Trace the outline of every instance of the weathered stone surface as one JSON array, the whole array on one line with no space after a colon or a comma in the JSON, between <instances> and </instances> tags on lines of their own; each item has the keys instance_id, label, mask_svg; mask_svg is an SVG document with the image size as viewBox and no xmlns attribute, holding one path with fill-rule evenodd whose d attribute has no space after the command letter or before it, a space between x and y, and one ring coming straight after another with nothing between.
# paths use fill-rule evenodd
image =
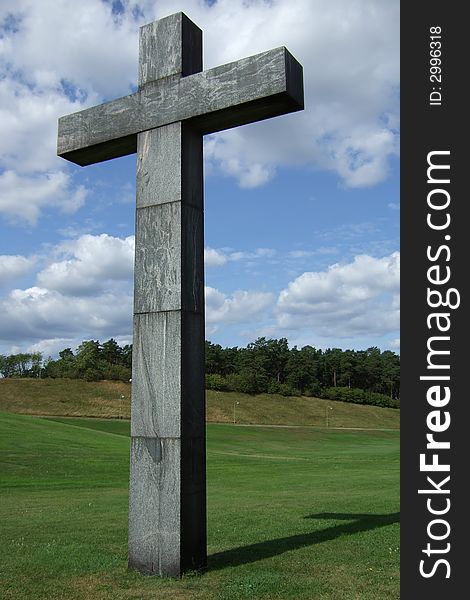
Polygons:
<instances>
[{"instance_id":1,"label":"weathered stone surface","mask_svg":"<svg viewBox=\"0 0 470 600\"><path fill-rule=\"evenodd\" d=\"M148 574L159 574L165 576L180 576L181 570L181 523L181 444L180 439L149 437L133 437L131 441L129 524L129 566Z\"/></svg>"},{"instance_id":2,"label":"weathered stone surface","mask_svg":"<svg viewBox=\"0 0 470 600\"><path fill-rule=\"evenodd\" d=\"M144 313L157 310L178 310L182 308L181 287L182 282L181 263L181 202L173 202L144 208L137 210L136 219L135 266L134 309L136 313Z\"/></svg>"},{"instance_id":3,"label":"weathered stone surface","mask_svg":"<svg viewBox=\"0 0 470 600\"><path fill-rule=\"evenodd\" d=\"M203 219L202 136L186 124L179 122L138 134L134 341L133 364L133 394L131 428L132 440L178 440L181 448L180 464L173 467L180 470L179 508L180 512L179 556L166 552L165 545L174 538L165 536L133 537L129 542L129 564L145 572L163 575L178 575L185 570L203 567L206 563L205 433L204 336L204 301L203 268L204 252ZM146 494L153 494L151 484L138 487L131 483L130 496L130 518L138 521L129 528L139 531L152 525L131 507L144 502ZM131 463L138 476L149 477L147 466L141 464L141 447L133 441ZM158 510L163 514L174 506L175 498L167 498L163 492L159 496ZM155 510L151 500L148 510ZM142 554L136 550L142 543ZM162 564L162 555L168 563Z\"/></svg>"},{"instance_id":4,"label":"weathered stone surface","mask_svg":"<svg viewBox=\"0 0 470 600\"><path fill-rule=\"evenodd\" d=\"M138 135L137 180L137 208L182 200L182 154L181 150L182 142L182 123L178 122L152 130L144 132Z\"/></svg>"},{"instance_id":5,"label":"weathered stone surface","mask_svg":"<svg viewBox=\"0 0 470 600\"><path fill-rule=\"evenodd\" d=\"M80 165L85 165L136 152L136 134L151 129L179 121L190 120L193 127L205 134L303 109L302 66L282 47L206 71L180 78L166 78L150 82L135 94L63 117L59 121L58 154Z\"/></svg>"},{"instance_id":6,"label":"weathered stone surface","mask_svg":"<svg viewBox=\"0 0 470 600\"><path fill-rule=\"evenodd\" d=\"M179 123L152 130L139 135L139 152L137 164L137 192L136 243L134 303L136 313L182 309L202 313L204 308L203 281L204 240L203 235L204 226L202 208L203 193L202 182L202 147L201 136Z\"/></svg>"},{"instance_id":7,"label":"weathered stone surface","mask_svg":"<svg viewBox=\"0 0 470 600\"><path fill-rule=\"evenodd\" d=\"M133 381L131 415L131 436L181 437L181 383L182 321L181 310L134 315L133 365L132 369Z\"/></svg>"},{"instance_id":8,"label":"weathered stone surface","mask_svg":"<svg viewBox=\"0 0 470 600\"><path fill-rule=\"evenodd\" d=\"M205 565L206 557L205 441L204 437L184 439L133 437L131 444L131 462L129 524L129 566L148 574L157 574L165 576L179 576L181 571L198 568Z\"/></svg>"},{"instance_id":9,"label":"weathered stone surface","mask_svg":"<svg viewBox=\"0 0 470 600\"><path fill-rule=\"evenodd\" d=\"M137 210L136 221L134 304L135 313L145 313L153 311L182 309L197 312L203 312L204 300L202 288L203 282L203 249L200 244L203 240L203 212L176 202Z\"/></svg>"},{"instance_id":10,"label":"weathered stone surface","mask_svg":"<svg viewBox=\"0 0 470 600\"><path fill-rule=\"evenodd\" d=\"M201 210L203 209L202 197L203 183L202 173L203 163L203 151L201 135L182 121L138 134L137 157L137 208L181 200Z\"/></svg>"},{"instance_id":11,"label":"weathered stone surface","mask_svg":"<svg viewBox=\"0 0 470 600\"><path fill-rule=\"evenodd\" d=\"M58 154L80 165L91 164L137 151L137 192L132 413L131 418L131 467L129 509L129 565L144 573L177 576L186 570L204 567L206 560L204 325L204 249L202 136L207 133L303 109L302 68L284 47L202 72L202 33L184 14L178 13L141 28L138 93L59 119Z\"/></svg>"},{"instance_id":12,"label":"weathered stone surface","mask_svg":"<svg viewBox=\"0 0 470 600\"><path fill-rule=\"evenodd\" d=\"M198 72L202 70L202 32L187 16L180 12L140 27L139 46L139 75L138 82L140 87L151 81L177 74L185 76Z\"/></svg>"}]
</instances>

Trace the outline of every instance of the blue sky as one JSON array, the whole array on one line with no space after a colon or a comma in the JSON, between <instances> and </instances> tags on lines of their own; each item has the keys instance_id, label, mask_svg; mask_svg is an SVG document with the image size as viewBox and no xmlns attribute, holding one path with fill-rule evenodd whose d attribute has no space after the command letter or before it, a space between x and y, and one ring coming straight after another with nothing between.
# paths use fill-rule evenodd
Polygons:
<instances>
[{"instance_id":1,"label":"blue sky","mask_svg":"<svg viewBox=\"0 0 470 600\"><path fill-rule=\"evenodd\" d=\"M130 93L136 87L138 26L181 9L204 30L204 67L208 68L284 44L304 66L306 110L205 138L206 339L227 346L243 346L259 336L287 337L290 344L362 349L372 346L399 351L399 4L397 0L276 0L271 2L230 0L206 3L197 0L124 2L52 0L3 0L0 9L0 353L39 350L46 356L87 339L131 341L132 293L135 193L135 155L82 169L56 157L57 117Z\"/></svg>"}]
</instances>

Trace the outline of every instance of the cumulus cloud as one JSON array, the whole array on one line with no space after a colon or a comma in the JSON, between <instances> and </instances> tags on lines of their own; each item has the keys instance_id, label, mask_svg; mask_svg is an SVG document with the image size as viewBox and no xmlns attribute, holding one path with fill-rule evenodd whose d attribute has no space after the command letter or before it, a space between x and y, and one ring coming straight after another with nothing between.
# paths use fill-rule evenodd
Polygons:
<instances>
[{"instance_id":1,"label":"cumulus cloud","mask_svg":"<svg viewBox=\"0 0 470 600\"><path fill-rule=\"evenodd\" d=\"M49 248L47 254L37 260L44 265L36 275L35 285L25 289L13 289L0 299L0 338L11 347L19 347L37 350L49 355L67 346L74 347L84 339L106 339L110 337L130 341L132 333L132 279L134 264L134 236L119 238L106 234L96 235L86 234ZM223 324L250 323L271 313L274 295L266 292L239 290L229 295L211 287L206 287L206 318L209 334ZM18 256L2 256L0 263L0 282L22 275L35 266L35 259ZM228 260L227 256L213 249L206 249L206 256L215 263L221 259ZM246 255L271 256L271 249L261 248Z\"/></svg>"},{"instance_id":2,"label":"cumulus cloud","mask_svg":"<svg viewBox=\"0 0 470 600\"><path fill-rule=\"evenodd\" d=\"M298 330L309 326L317 335L344 338L362 335L382 335L399 328L399 252L382 258L376 258L365 255L356 256L351 263L331 265L326 271L304 273L289 284L279 295L277 306L277 325L284 329Z\"/></svg>"},{"instance_id":3,"label":"cumulus cloud","mask_svg":"<svg viewBox=\"0 0 470 600\"><path fill-rule=\"evenodd\" d=\"M276 176L276 170L289 165L334 171L344 186L358 187L372 185L387 177L389 158L398 152L398 0L282 0L270 1L220 0L214 3L183 0L177 5L204 30L205 69L285 44L304 66L306 111L206 137L205 148L207 171L224 173L246 188L262 185ZM131 92L137 81L138 26L176 11L172 0L123 0L117 3L106 0L84 0L73 5L67 0L2 0L0 14L0 214L11 223L35 225L45 209L72 213L82 207L92 190L80 183L73 168L56 156L57 117ZM54 248L29 289L15 291L1 301L1 326L22 339L73 339L79 330L77 322L86 323L90 335L104 337L109 324L110 335L129 335L129 315L125 320L118 308L132 304L130 291L133 260L133 238L120 239L104 236L83 236ZM320 273L300 276L279 295L276 327L306 325L349 330L367 328L367 323L395 323L396 307L388 314L383 309L393 292L365 280L359 285L348 280L355 268L337 265L323 276L329 280L335 279L351 306L335 301ZM210 324L243 322L269 311L274 299L269 293L240 291L230 295L208 287L207 313ZM231 261L271 258L274 250L261 248L250 252L206 248L206 266L221 266ZM31 266L20 259L4 261L0 279L20 277ZM319 308L329 295L333 313L331 320ZM368 318L361 320L360 305L368 309ZM315 295L316 283L325 295L323 300ZM372 305L374 298L380 300L377 310ZM308 258L299 253L289 258ZM370 263L360 265L373 271Z\"/></svg>"},{"instance_id":4,"label":"cumulus cloud","mask_svg":"<svg viewBox=\"0 0 470 600\"><path fill-rule=\"evenodd\" d=\"M399 2L386 0L285 0L254 2L242 0L220 0L214 3L184 0L177 6L204 29L205 67L208 68L285 44L304 65L306 111L222 133L206 139L206 164L237 179L241 187L257 187L274 178L278 166L303 165L335 171L345 186L357 187L373 185L387 177L389 158L398 152L398 120ZM117 4L100 0L84 0L75 4L71 13L69 0L3 0L0 12L0 66L4 74L0 82L0 169L41 179L68 167L55 156L57 117L130 92L137 83L138 26L175 11L174 3L169 0L133 2L126 0ZM46 202L40 203L34 195L22 199L27 221L34 224ZM83 203L85 193L70 191L71 206ZM9 203L0 209L9 215L16 214Z\"/></svg>"},{"instance_id":5,"label":"cumulus cloud","mask_svg":"<svg viewBox=\"0 0 470 600\"><path fill-rule=\"evenodd\" d=\"M0 212L13 222L26 222L30 225L35 225L43 209L49 207L71 212L83 205L87 191L81 186L76 186L67 174L68 164L56 156L57 120L59 116L78 111L89 105L101 102L108 96L121 95L126 86L128 91L135 80L137 65L137 22L130 12L125 18L116 19L111 10L111 5L97 0L85 0L73 6L72 13L68 0L45 0L39 3L26 0L11 1L5 0L0 8L0 67L2 74L0 81Z\"/></svg>"},{"instance_id":6,"label":"cumulus cloud","mask_svg":"<svg viewBox=\"0 0 470 600\"><path fill-rule=\"evenodd\" d=\"M56 156L57 128L57 120L59 116L80 110L83 105L80 101L71 101L62 90L45 86L33 85L29 82L24 80L18 80L15 73L10 73L0 58L0 65L6 72L0 80L0 165L5 169L13 169L19 173L30 173L39 171L58 170L65 163ZM37 52L40 57L40 47Z\"/></svg>"},{"instance_id":7,"label":"cumulus cloud","mask_svg":"<svg viewBox=\"0 0 470 600\"><path fill-rule=\"evenodd\" d=\"M7 344L17 344L49 354L68 346L73 346L88 338L101 339L116 338L129 339L131 335L133 305L132 282L134 254L134 237L130 236L123 239L104 234L98 235L83 235L74 240L67 240L49 249L48 255L41 258L49 264L37 273L36 284L26 289L13 289L0 300L0 337ZM23 271L32 267L32 260L21 257L2 257L8 260L1 260L0 280L5 270L6 276L18 275Z\"/></svg>"},{"instance_id":8,"label":"cumulus cloud","mask_svg":"<svg viewBox=\"0 0 470 600\"><path fill-rule=\"evenodd\" d=\"M204 259L205 265L209 267L220 266L224 265L227 261L227 257L222 251L207 247L204 251Z\"/></svg>"},{"instance_id":9,"label":"cumulus cloud","mask_svg":"<svg viewBox=\"0 0 470 600\"><path fill-rule=\"evenodd\" d=\"M0 284L20 277L28 273L33 267L35 263L35 258L30 258L18 255L0 255Z\"/></svg>"},{"instance_id":10,"label":"cumulus cloud","mask_svg":"<svg viewBox=\"0 0 470 600\"><path fill-rule=\"evenodd\" d=\"M43 288L56 291L66 295L95 295L100 291L108 288L114 282L128 282L132 276L134 263L134 235L122 239L105 234L95 236L87 234L81 236L76 240L66 241L56 248L55 253L64 257L64 260L54 261L39 273L37 277L38 284Z\"/></svg>"},{"instance_id":11,"label":"cumulus cloud","mask_svg":"<svg viewBox=\"0 0 470 600\"><path fill-rule=\"evenodd\" d=\"M73 11L69 0L42 0L36 3L29 0L2 0L2 13L9 16L9 20L4 26L2 50L5 62L10 64L34 85L43 88L57 88L65 83L78 89L69 90L86 97L91 93L97 93L104 97L120 94L136 80L138 47L136 40L138 25L135 11L129 2L122 3L126 9L120 15L112 14L112 3L99 0L83 0L73 4ZM8 22L15 26L8 27Z\"/></svg>"},{"instance_id":12,"label":"cumulus cloud","mask_svg":"<svg viewBox=\"0 0 470 600\"><path fill-rule=\"evenodd\" d=\"M43 209L47 207L52 207L63 212L74 212L84 204L88 192L83 185L75 186L69 174L65 172L66 164L56 154L57 119L60 115L78 110L81 106L80 102L69 100L61 90L34 85L20 77L17 71L12 72L6 64L7 57L0 58L0 69L5 72L0 81L0 212L11 222L35 225Z\"/></svg>"},{"instance_id":13,"label":"cumulus cloud","mask_svg":"<svg viewBox=\"0 0 470 600\"><path fill-rule=\"evenodd\" d=\"M38 352L45 358L56 356L65 348L69 348L73 349L77 348L84 339L66 338L49 338L51 339L46 339L33 343L27 348L27 352Z\"/></svg>"},{"instance_id":14,"label":"cumulus cloud","mask_svg":"<svg viewBox=\"0 0 470 600\"><path fill-rule=\"evenodd\" d=\"M233 2L217 2L210 11L206 10L200 16L205 32L208 51L206 66L229 61L279 45L286 45L304 66L305 94L305 112L221 133L206 143L206 159L217 164L228 175L235 176L242 187L254 187L272 179L279 165L303 164L335 171L347 187L361 187L373 185L387 178L389 157L398 154L399 3L385 0L339 0L332 2L325 0L280 0L275 3L262 2L246 3L241 0Z\"/></svg>"},{"instance_id":15,"label":"cumulus cloud","mask_svg":"<svg viewBox=\"0 0 470 600\"><path fill-rule=\"evenodd\" d=\"M263 313L269 310L273 300L273 296L271 293L251 291L236 291L232 296L228 296L216 289L206 285L205 291L206 309L206 320L208 324L221 323L246 323L257 319Z\"/></svg>"},{"instance_id":16,"label":"cumulus cloud","mask_svg":"<svg viewBox=\"0 0 470 600\"><path fill-rule=\"evenodd\" d=\"M8 170L0 174L0 211L10 222L27 223L31 225L35 225L42 209L49 207L54 207L64 213L73 213L83 205L88 192L83 185L73 189L70 176L62 171L31 176L25 175L19 175L14 171Z\"/></svg>"},{"instance_id":17,"label":"cumulus cloud","mask_svg":"<svg viewBox=\"0 0 470 600\"><path fill-rule=\"evenodd\" d=\"M118 298L109 292L93 297L77 297L71 298L63 295L59 292L35 286L24 290L12 290L8 296L0 301L0 328L2 340L28 341L30 343L58 338L66 338L109 337L128 334L131 326L132 295L122 295Z\"/></svg>"},{"instance_id":18,"label":"cumulus cloud","mask_svg":"<svg viewBox=\"0 0 470 600\"><path fill-rule=\"evenodd\" d=\"M288 337L292 344L313 343L321 347L341 345L341 340L375 338L393 335L398 328L399 310L399 253L394 253L381 259L361 254L350 263L332 265L326 271L307 272L293 280L279 293L276 304L274 294L268 292L239 290L230 295L210 286L205 287L207 335L211 336L224 327L256 323L258 328L244 333L251 339L258 334L276 337ZM131 341L133 238L118 239L104 234L100 236L82 236L76 240L68 241L51 250L50 264L37 275L37 284L29 288L13 290L0 299L0 332L4 344L41 351L46 355L53 354L64 347L75 347L84 339L107 339L111 337ZM2 263L8 276L13 273L18 274L32 266L30 259L23 257L7 257ZM388 347L398 348L399 339L390 339ZM57 257L68 256L63 260L53 260Z\"/></svg>"}]
</instances>

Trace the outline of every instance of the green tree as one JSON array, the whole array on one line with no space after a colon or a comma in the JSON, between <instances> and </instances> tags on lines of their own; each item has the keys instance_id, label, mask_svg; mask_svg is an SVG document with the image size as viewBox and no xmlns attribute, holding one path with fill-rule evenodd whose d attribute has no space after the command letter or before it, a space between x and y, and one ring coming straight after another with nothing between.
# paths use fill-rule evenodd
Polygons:
<instances>
[{"instance_id":1,"label":"green tree","mask_svg":"<svg viewBox=\"0 0 470 600\"><path fill-rule=\"evenodd\" d=\"M33 377L40 377L41 373L42 365L43 358L41 353L39 352L33 352L35 353L31 353L31 359L30 376Z\"/></svg>"},{"instance_id":2,"label":"green tree","mask_svg":"<svg viewBox=\"0 0 470 600\"><path fill-rule=\"evenodd\" d=\"M37 376L38 370L38 364L43 359L39 353L19 353L6 356L2 356L0 362L0 371L3 377L26 377Z\"/></svg>"},{"instance_id":3,"label":"green tree","mask_svg":"<svg viewBox=\"0 0 470 600\"><path fill-rule=\"evenodd\" d=\"M0 375L3 377L7 377L6 372L7 374L7 356L3 355L0 355Z\"/></svg>"},{"instance_id":4,"label":"green tree","mask_svg":"<svg viewBox=\"0 0 470 600\"><path fill-rule=\"evenodd\" d=\"M264 337L260 337L252 343L248 344L247 348L243 350L241 357L241 364L243 369L255 369L262 372L269 380L273 380L282 383L285 381L287 364L289 356L289 351L287 339L283 338L279 339L267 339Z\"/></svg>"},{"instance_id":5,"label":"green tree","mask_svg":"<svg viewBox=\"0 0 470 600\"><path fill-rule=\"evenodd\" d=\"M332 385L333 387L337 387L340 374L342 354L343 354L342 350L337 348L328 349L324 352L323 359L325 378L325 385Z\"/></svg>"},{"instance_id":6,"label":"green tree","mask_svg":"<svg viewBox=\"0 0 470 600\"><path fill-rule=\"evenodd\" d=\"M291 386L299 391L301 395L307 390L311 390L314 386L318 385L317 375L318 367L317 353L314 347L308 346L304 346L300 351L295 345L290 351L286 369L287 373L287 383Z\"/></svg>"},{"instance_id":7,"label":"green tree","mask_svg":"<svg viewBox=\"0 0 470 600\"><path fill-rule=\"evenodd\" d=\"M366 382L365 389L368 389L372 391L381 391L382 375L382 362L380 349L376 347L370 347L365 351L364 366L366 377Z\"/></svg>"},{"instance_id":8,"label":"green tree","mask_svg":"<svg viewBox=\"0 0 470 600\"><path fill-rule=\"evenodd\" d=\"M223 351L222 347L218 344L213 344L209 341L205 341L205 369L207 374L222 374L224 370L223 367Z\"/></svg>"},{"instance_id":9,"label":"green tree","mask_svg":"<svg viewBox=\"0 0 470 600\"><path fill-rule=\"evenodd\" d=\"M102 344L100 352L100 355L102 359L111 364L114 365L122 364L122 349L115 340L112 338Z\"/></svg>"},{"instance_id":10,"label":"green tree","mask_svg":"<svg viewBox=\"0 0 470 600\"><path fill-rule=\"evenodd\" d=\"M127 368L130 369L132 368L132 343L131 345L127 344L122 347L121 355L122 365Z\"/></svg>"},{"instance_id":11,"label":"green tree","mask_svg":"<svg viewBox=\"0 0 470 600\"><path fill-rule=\"evenodd\" d=\"M229 374L225 379L230 390L250 394L258 394L267 391L268 385L268 379L265 373L258 371L253 368L246 368L237 373Z\"/></svg>"},{"instance_id":12,"label":"green tree","mask_svg":"<svg viewBox=\"0 0 470 600\"><path fill-rule=\"evenodd\" d=\"M381 366L382 378L382 393L388 393L391 399L399 398L400 390L400 364L399 357L394 353L390 351L384 351L381 356L382 368Z\"/></svg>"},{"instance_id":13,"label":"green tree","mask_svg":"<svg viewBox=\"0 0 470 600\"><path fill-rule=\"evenodd\" d=\"M351 388L353 383L354 365L354 352L350 350L342 351L339 362L339 374L337 382L339 386Z\"/></svg>"},{"instance_id":14,"label":"green tree","mask_svg":"<svg viewBox=\"0 0 470 600\"><path fill-rule=\"evenodd\" d=\"M103 365L100 352L100 341L88 340L81 343L77 349L75 360L75 364L77 371L78 377L87 379L88 380L103 379L102 370Z\"/></svg>"}]
</instances>

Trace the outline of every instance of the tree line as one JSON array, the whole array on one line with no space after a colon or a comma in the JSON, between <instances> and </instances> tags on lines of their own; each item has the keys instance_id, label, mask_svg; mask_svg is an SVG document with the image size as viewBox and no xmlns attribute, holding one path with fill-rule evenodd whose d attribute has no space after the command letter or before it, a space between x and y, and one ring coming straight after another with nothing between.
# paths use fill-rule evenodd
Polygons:
<instances>
[{"instance_id":1,"label":"tree line","mask_svg":"<svg viewBox=\"0 0 470 600\"><path fill-rule=\"evenodd\" d=\"M112 338L102 344L98 341L88 340L81 343L75 352L70 348L66 348L59 352L57 360L50 358L44 361L40 353L20 354L5 356L0 355L0 374L4 377L28 377L84 379L88 381L96 381L105 379L127 381L131 378L132 346L128 345L121 346Z\"/></svg>"},{"instance_id":2,"label":"tree line","mask_svg":"<svg viewBox=\"0 0 470 600\"><path fill-rule=\"evenodd\" d=\"M224 391L236 391L248 393L278 393L286 396L297 395L315 396L354 402L376 404L383 406L398 407L400 391L400 357L392 351L381 352L379 348L372 347L362 351L334 349L322 350L309 346L289 348L287 339L268 339L262 337L242 348L223 348L219 345L206 342L206 388Z\"/></svg>"},{"instance_id":3,"label":"tree line","mask_svg":"<svg viewBox=\"0 0 470 600\"><path fill-rule=\"evenodd\" d=\"M311 346L289 348L287 338L271 339L261 337L244 347L225 347L205 341L206 388L220 391L234 391L252 394L263 393L276 393L286 396L299 395L314 396L353 402L395 407L399 406L400 386L400 357L392 351L381 352L379 348L372 347L365 350L317 349ZM113 338L102 344L98 341L90 340L82 342L75 351L69 348L60 351L57 360L50 359L43 361L40 353L26 353L0 357L0 374L4 377L78 378L93 381L106 379L127 381L131 378L132 354L132 345L120 346Z\"/></svg>"}]
</instances>

